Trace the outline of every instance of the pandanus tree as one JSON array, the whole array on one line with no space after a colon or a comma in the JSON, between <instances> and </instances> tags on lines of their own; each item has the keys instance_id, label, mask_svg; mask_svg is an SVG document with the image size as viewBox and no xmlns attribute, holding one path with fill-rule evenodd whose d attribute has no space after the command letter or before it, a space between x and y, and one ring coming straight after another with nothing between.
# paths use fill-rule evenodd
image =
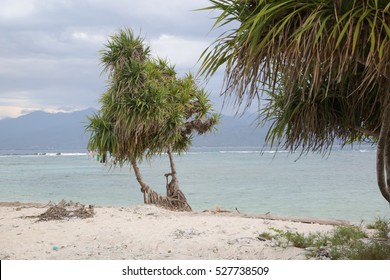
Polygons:
<instances>
[{"instance_id":1,"label":"pandanus tree","mask_svg":"<svg viewBox=\"0 0 390 280\"><path fill-rule=\"evenodd\" d=\"M232 26L230 30L224 32L201 56L202 63L201 74L207 77L212 75L221 67L225 67L224 95L233 98L239 105L249 106L254 99L259 98L266 99L260 112L265 121L270 121L272 125L268 133L267 139L270 143L293 151L297 150L323 152L330 151L334 142L339 140L343 144L370 140L377 144L377 179L380 191L385 199L390 203L390 2L386 0L303 0L299 1L285 0L210 0L211 5L204 10L215 10L220 12L213 28Z\"/></svg>"},{"instance_id":2,"label":"pandanus tree","mask_svg":"<svg viewBox=\"0 0 390 280\"><path fill-rule=\"evenodd\" d=\"M103 72L108 73L108 86L100 101L101 105L99 112L90 117L87 129L91 134L88 145L89 149L98 153L104 161L110 161L114 166L128 164L132 167L144 197L144 202L182 211L190 211L191 207L180 188L173 153L183 153L189 149L194 135L210 132L218 121L218 115L212 112L212 106L205 91L198 87L193 76L189 74L184 77L178 78L174 68L164 60L152 57L149 48L145 46L142 38L135 36L131 29L123 29L109 39L105 47L101 52L101 62L103 66ZM153 156L167 154L169 158L170 170L166 175L166 195L162 196L156 192L144 181L138 164L144 160L150 160Z\"/></svg>"}]
</instances>

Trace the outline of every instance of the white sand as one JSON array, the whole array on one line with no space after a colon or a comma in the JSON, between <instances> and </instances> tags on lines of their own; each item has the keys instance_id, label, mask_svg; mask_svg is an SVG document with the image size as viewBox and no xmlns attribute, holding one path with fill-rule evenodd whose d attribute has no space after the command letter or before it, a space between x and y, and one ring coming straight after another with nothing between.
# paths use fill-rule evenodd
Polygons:
<instances>
[{"instance_id":1,"label":"white sand","mask_svg":"<svg viewBox=\"0 0 390 280\"><path fill-rule=\"evenodd\" d=\"M2 203L0 209L0 259L110 259L114 260L127 259L270 259L306 259L304 250L292 247L282 248L277 246L271 241L261 241L257 238L259 234L272 228L303 233L316 232L326 232L332 230L334 226L244 217L237 215L218 213L183 213L173 212L152 206L137 206L122 208L95 208L95 214L94 218L82 219L73 218L68 220L40 222L36 219L23 217L42 214L46 209L33 204L10 204ZM59 250L54 250L53 246L58 246Z\"/></svg>"}]
</instances>

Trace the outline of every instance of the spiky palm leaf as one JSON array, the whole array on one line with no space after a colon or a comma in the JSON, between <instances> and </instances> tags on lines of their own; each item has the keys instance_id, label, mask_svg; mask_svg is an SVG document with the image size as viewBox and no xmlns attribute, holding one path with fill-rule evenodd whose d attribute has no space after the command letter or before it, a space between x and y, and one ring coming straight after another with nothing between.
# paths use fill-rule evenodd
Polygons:
<instances>
[{"instance_id":1,"label":"spiky palm leaf","mask_svg":"<svg viewBox=\"0 0 390 280\"><path fill-rule=\"evenodd\" d=\"M387 164L377 168L387 168L387 189L385 197L390 203L390 135L387 131L385 117L390 105L390 4L388 0L333 0L305 0L301 1L285 0L209 0L213 4L205 10L218 10L222 12L216 20L215 26L224 26L232 22L238 22L239 26L223 34L202 55L203 62L201 73L207 77L213 74L220 66L226 66L225 77L225 96L233 96L239 105L243 104L248 107L254 99L264 91L270 92L270 99L262 113L265 118L274 120L267 140L293 150L301 148L307 151L325 151L332 147L335 139L340 139L344 142L361 141L367 137L377 141L384 137L380 142L387 145L378 145L378 157L386 158Z\"/></svg>"}]
</instances>

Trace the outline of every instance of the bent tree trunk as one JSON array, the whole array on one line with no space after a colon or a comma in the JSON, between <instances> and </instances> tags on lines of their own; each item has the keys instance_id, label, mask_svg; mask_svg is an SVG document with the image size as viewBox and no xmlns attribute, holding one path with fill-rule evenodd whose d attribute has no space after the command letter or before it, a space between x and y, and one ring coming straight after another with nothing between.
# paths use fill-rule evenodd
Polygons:
<instances>
[{"instance_id":1,"label":"bent tree trunk","mask_svg":"<svg viewBox=\"0 0 390 280\"><path fill-rule=\"evenodd\" d=\"M385 107L382 118L382 124L377 147L377 180L379 188L384 198L390 203L390 105Z\"/></svg>"},{"instance_id":2,"label":"bent tree trunk","mask_svg":"<svg viewBox=\"0 0 390 280\"><path fill-rule=\"evenodd\" d=\"M141 187L140 189L144 196L144 204L153 204L157 206L164 207L172 210L183 211L192 211L184 195L179 188L177 183L176 170L174 175L172 175L172 179L170 183L168 183L168 176L172 174L172 173L165 174L167 182L166 186L167 192L167 196L162 196L150 188L150 187L144 180L137 164L136 159L131 159L131 164L135 173L137 180ZM172 164L171 169L172 171Z\"/></svg>"},{"instance_id":3,"label":"bent tree trunk","mask_svg":"<svg viewBox=\"0 0 390 280\"><path fill-rule=\"evenodd\" d=\"M170 163L171 173L169 173L165 174L166 180L166 188L167 196L171 201L175 208L180 209L184 211L193 211L188 203L186 198L183 192L180 190L178 181L177 176L176 168L174 162L171 148L168 148L167 152L169 159ZM170 182L168 184L168 177L171 176L172 178Z\"/></svg>"}]
</instances>

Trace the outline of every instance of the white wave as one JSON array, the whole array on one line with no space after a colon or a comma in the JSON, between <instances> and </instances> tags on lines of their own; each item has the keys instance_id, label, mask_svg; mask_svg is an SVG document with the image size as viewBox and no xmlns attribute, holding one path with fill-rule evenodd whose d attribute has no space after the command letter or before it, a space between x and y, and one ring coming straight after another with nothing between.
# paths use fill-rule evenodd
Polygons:
<instances>
[{"instance_id":1,"label":"white wave","mask_svg":"<svg viewBox=\"0 0 390 280\"><path fill-rule=\"evenodd\" d=\"M223 153L232 154L248 154L257 153L261 153L261 151L219 151L219 153L225 154Z\"/></svg>"},{"instance_id":2,"label":"white wave","mask_svg":"<svg viewBox=\"0 0 390 280\"><path fill-rule=\"evenodd\" d=\"M362 150L362 149L358 151L361 153L366 153L375 152L375 150Z\"/></svg>"},{"instance_id":3,"label":"white wave","mask_svg":"<svg viewBox=\"0 0 390 280\"><path fill-rule=\"evenodd\" d=\"M85 153L59 153L61 152L53 153L47 153L43 152L43 153L24 154L19 154L7 155L5 156L12 157L14 156L19 157L49 157L66 156L86 156L89 154Z\"/></svg>"},{"instance_id":4,"label":"white wave","mask_svg":"<svg viewBox=\"0 0 390 280\"><path fill-rule=\"evenodd\" d=\"M289 151L283 150L269 150L265 151L222 151L218 152L223 154L225 153L238 154L267 154L284 153L289 153Z\"/></svg>"},{"instance_id":5,"label":"white wave","mask_svg":"<svg viewBox=\"0 0 390 280\"><path fill-rule=\"evenodd\" d=\"M89 154L85 153L60 153L61 156L86 156Z\"/></svg>"}]
</instances>

